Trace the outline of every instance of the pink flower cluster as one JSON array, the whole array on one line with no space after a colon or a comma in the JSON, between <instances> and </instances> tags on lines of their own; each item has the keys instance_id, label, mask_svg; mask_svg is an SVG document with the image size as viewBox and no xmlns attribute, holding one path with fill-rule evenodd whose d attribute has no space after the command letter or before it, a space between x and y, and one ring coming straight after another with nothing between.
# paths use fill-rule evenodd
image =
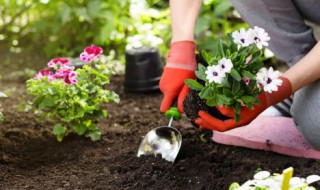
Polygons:
<instances>
[{"instance_id":1,"label":"pink flower cluster","mask_svg":"<svg viewBox=\"0 0 320 190\"><path fill-rule=\"evenodd\" d=\"M64 81L68 85L77 83L77 74L74 70L74 68L73 66L69 66L69 60L67 59L63 59L59 57L58 58L52 59L48 64L49 69L44 69L40 70L38 74L35 77L35 79L40 79L46 77L47 77L48 81L51 82L56 79L60 79ZM52 72L52 70L54 71L56 72Z\"/></svg>"},{"instance_id":2,"label":"pink flower cluster","mask_svg":"<svg viewBox=\"0 0 320 190\"><path fill-rule=\"evenodd\" d=\"M98 60L101 55L103 51L103 49L102 48L97 46L92 45L87 47L86 47L82 53L80 55L81 60L88 62L91 62L92 60L97 61L98 61Z\"/></svg>"}]
</instances>

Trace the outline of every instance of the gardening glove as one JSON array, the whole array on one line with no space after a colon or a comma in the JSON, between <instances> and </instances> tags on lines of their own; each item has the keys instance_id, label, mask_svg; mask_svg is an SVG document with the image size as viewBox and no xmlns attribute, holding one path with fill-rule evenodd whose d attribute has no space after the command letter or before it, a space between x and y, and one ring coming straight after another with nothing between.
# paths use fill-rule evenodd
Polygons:
<instances>
[{"instance_id":1,"label":"gardening glove","mask_svg":"<svg viewBox=\"0 0 320 190\"><path fill-rule=\"evenodd\" d=\"M165 68L160 81L160 89L164 96L161 104L160 111L163 112L167 111L172 105L173 102L177 97L178 101L178 108L180 113L183 113L183 102L190 89L184 83L185 79L195 79L195 70L197 69L197 65L195 57L195 45L193 41L178 41L180 42L175 42L170 45L170 49L167 60Z\"/></svg>"},{"instance_id":2,"label":"gardening glove","mask_svg":"<svg viewBox=\"0 0 320 190\"><path fill-rule=\"evenodd\" d=\"M200 118L195 119L195 123L199 125L202 128L219 131L225 131L241 126L249 124L253 120L262 112L267 108L272 105L277 103L289 97L292 93L292 89L290 81L287 78L281 77L280 78L282 81L282 85L278 87L278 91L273 91L272 93L264 92L260 94L258 98L262 105L254 105L254 109L250 109L246 107L241 107L240 117L240 121L236 123L234 116L234 112L232 108L228 108L224 106L222 107L216 106L217 109L224 115L231 118L224 121L216 118L207 113L201 110L198 114Z\"/></svg>"}]
</instances>

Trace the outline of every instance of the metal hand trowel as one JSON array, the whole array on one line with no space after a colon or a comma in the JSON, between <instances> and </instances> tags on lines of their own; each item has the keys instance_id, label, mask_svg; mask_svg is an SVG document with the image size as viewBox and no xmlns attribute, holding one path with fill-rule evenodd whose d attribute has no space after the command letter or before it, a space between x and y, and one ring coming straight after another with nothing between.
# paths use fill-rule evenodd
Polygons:
<instances>
[{"instance_id":1,"label":"metal hand trowel","mask_svg":"<svg viewBox=\"0 0 320 190\"><path fill-rule=\"evenodd\" d=\"M139 157L142 155L155 155L153 156L161 155L163 159L173 163L177 156L181 146L182 140L182 136L180 132L176 129L171 126L173 120L179 120L181 116L178 110L176 100L174 104L168 111L164 112L166 116L169 120L170 118L168 126L158 127L148 132L140 144L139 149L137 155Z\"/></svg>"}]
</instances>

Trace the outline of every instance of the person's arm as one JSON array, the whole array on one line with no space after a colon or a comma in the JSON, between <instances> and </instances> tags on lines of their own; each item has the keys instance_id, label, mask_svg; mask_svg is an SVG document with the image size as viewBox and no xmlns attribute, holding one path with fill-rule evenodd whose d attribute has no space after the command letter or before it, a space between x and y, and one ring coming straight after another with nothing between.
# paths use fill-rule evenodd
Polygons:
<instances>
[{"instance_id":1,"label":"person's arm","mask_svg":"<svg viewBox=\"0 0 320 190\"><path fill-rule=\"evenodd\" d=\"M275 104L283 100L289 96L293 93L307 85L319 79L320 79L320 41L305 57L304 57L296 64L290 68L281 76L282 84L277 91L271 93L263 92L259 97L261 104L261 106L255 105L253 110L243 107L240 114L240 120L237 124L233 117L234 114L233 109L224 107L217 107L220 111L223 114L231 118L223 121L218 119L203 111L199 111L199 117L195 121L200 127L205 128L211 130L224 131L228 130L245 125L249 123L254 119L263 111L271 105Z\"/></svg>"},{"instance_id":2,"label":"person's arm","mask_svg":"<svg viewBox=\"0 0 320 190\"><path fill-rule=\"evenodd\" d=\"M171 16L172 38L172 42L181 41L194 41L194 30L196 21L202 4L202 0L170 0L170 12Z\"/></svg>"},{"instance_id":3,"label":"person's arm","mask_svg":"<svg viewBox=\"0 0 320 190\"><path fill-rule=\"evenodd\" d=\"M320 79L320 42L318 42L312 50L296 64L292 67L287 70L282 76L288 78L291 83L292 87L292 91L295 92L301 88L319 79Z\"/></svg>"},{"instance_id":4,"label":"person's arm","mask_svg":"<svg viewBox=\"0 0 320 190\"><path fill-rule=\"evenodd\" d=\"M170 47L170 51L167 59L165 68L160 81L160 89L164 96L160 107L160 111L164 112L168 110L172 105L173 102L176 98L178 101L178 107L180 112L183 113L183 102L186 96L190 89L183 83L185 79L195 78L195 73L194 73L197 68L197 64L195 58L194 30L197 17L203 0L170 0L170 4L172 32L172 39Z\"/></svg>"}]
</instances>

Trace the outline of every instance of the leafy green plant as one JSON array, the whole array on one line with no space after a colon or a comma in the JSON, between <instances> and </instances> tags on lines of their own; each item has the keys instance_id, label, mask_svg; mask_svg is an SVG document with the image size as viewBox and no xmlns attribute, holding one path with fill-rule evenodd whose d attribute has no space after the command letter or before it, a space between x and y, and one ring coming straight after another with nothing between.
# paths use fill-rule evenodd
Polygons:
<instances>
[{"instance_id":1,"label":"leafy green plant","mask_svg":"<svg viewBox=\"0 0 320 190\"><path fill-rule=\"evenodd\" d=\"M245 106L252 110L255 104L260 104L258 97L263 91L277 91L279 72L273 72L273 70L266 70L260 59L262 55L262 50L264 46L268 45L267 41L270 39L267 33L261 28L255 27L256 28L245 31L244 29L232 33L232 37L229 33L229 44L225 44L221 39L217 45L218 52L214 54L206 51L202 51L202 55L208 64L208 67L201 64L198 65L198 71L195 72L198 80L189 79L185 81L190 88L199 92L200 98L205 99L208 106L225 106L234 110L236 123L240 120L240 111L243 106Z\"/></svg>"},{"instance_id":2,"label":"leafy green plant","mask_svg":"<svg viewBox=\"0 0 320 190\"><path fill-rule=\"evenodd\" d=\"M3 121L4 120L4 116L2 112L1 111L1 110L0 111L0 121ZM5 93L1 92L0 93L0 98L8 97L7 96ZM0 105L0 109L1 109L1 104Z\"/></svg>"},{"instance_id":3,"label":"leafy green plant","mask_svg":"<svg viewBox=\"0 0 320 190\"><path fill-rule=\"evenodd\" d=\"M56 122L53 128L53 133L57 138L58 141L62 141L63 137L70 131L74 131L79 135L83 135L90 138L95 141L100 139L101 133L97 125L97 121L107 116L107 110L102 109L101 103L107 103L111 101L119 103L119 97L115 92L105 89L106 86L110 81L109 77L114 73L112 64L104 63L100 59L102 51L100 47L92 46L86 48L81 55L81 59L89 63L76 70L69 64L69 59L56 58L51 60L48 64L49 68L41 70L34 78L27 81L27 92L35 97L33 101L33 106L42 113L41 118L50 118Z\"/></svg>"}]
</instances>

